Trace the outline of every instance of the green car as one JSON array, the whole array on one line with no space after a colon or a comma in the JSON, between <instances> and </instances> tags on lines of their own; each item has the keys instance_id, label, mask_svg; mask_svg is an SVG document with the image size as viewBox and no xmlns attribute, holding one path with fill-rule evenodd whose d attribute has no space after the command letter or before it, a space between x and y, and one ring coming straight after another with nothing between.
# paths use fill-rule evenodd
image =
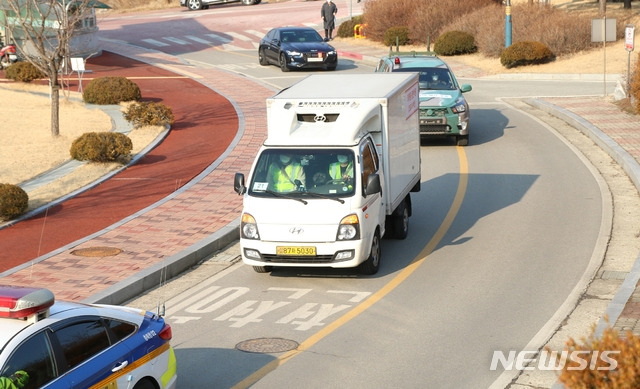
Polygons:
<instances>
[{"instance_id":1,"label":"green car","mask_svg":"<svg viewBox=\"0 0 640 389\"><path fill-rule=\"evenodd\" d=\"M422 137L433 135L454 137L458 146L467 146L469 141L469 128L470 112L468 104L462 93L472 91L471 85L467 84L459 85L453 73L447 64L437 56L431 54L392 52L389 56L381 58L376 68L375 72L419 72L420 132Z\"/></svg>"}]
</instances>

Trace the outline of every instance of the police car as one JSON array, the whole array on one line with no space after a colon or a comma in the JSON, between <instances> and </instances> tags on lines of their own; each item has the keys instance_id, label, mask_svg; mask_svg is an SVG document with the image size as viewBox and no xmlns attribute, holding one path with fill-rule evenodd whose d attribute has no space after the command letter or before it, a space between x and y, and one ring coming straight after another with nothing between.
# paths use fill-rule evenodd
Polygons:
<instances>
[{"instance_id":1,"label":"police car","mask_svg":"<svg viewBox=\"0 0 640 389\"><path fill-rule=\"evenodd\" d=\"M10 381L18 388L107 388L156 389L175 388L177 379L175 354L169 342L172 337L171 327L161 317L151 312L132 308L107 305L92 305L70 302L55 301L53 293L46 289L0 285L0 383Z\"/></svg>"},{"instance_id":2,"label":"police car","mask_svg":"<svg viewBox=\"0 0 640 389\"><path fill-rule=\"evenodd\" d=\"M471 84L459 84L451 69L443 60L429 52L425 53L411 52L392 52L389 55L380 59L376 67L375 72L419 72L419 101L420 109L419 116L421 136L443 135L454 138L458 146L467 146L469 139L469 130L470 112L468 104L463 94L472 90Z\"/></svg>"}]
</instances>

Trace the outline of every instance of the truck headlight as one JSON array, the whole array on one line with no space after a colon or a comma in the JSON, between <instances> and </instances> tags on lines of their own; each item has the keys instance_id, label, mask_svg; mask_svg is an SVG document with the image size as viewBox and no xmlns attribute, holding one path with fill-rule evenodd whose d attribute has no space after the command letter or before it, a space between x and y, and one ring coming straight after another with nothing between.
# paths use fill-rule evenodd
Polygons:
<instances>
[{"instance_id":1,"label":"truck headlight","mask_svg":"<svg viewBox=\"0 0 640 389\"><path fill-rule=\"evenodd\" d=\"M256 240L260 239L256 221L253 216L245 212L242 216L240 230L242 239L243 238Z\"/></svg>"},{"instance_id":2,"label":"truck headlight","mask_svg":"<svg viewBox=\"0 0 640 389\"><path fill-rule=\"evenodd\" d=\"M352 214L347 216L342 219L338 228L336 240L338 241L351 240L355 240L360 238L359 222L358 215Z\"/></svg>"}]
</instances>

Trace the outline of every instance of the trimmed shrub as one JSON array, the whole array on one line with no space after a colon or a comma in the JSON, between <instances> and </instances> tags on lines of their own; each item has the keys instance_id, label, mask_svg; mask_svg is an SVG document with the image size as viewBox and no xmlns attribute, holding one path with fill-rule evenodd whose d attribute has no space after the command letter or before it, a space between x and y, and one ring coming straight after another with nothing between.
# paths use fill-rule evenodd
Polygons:
<instances>
[{"instance_id":1,"label":"trimmed shrub","mask_svg":"<svg viewBox=\"0 0 640 389\"><path fill-rule=\"evenodd\" d=\"M408 27L404 26L399 26L395 27L390 27L385 33L384 37L383 42L386 46L392 46L397 44L401 45L405 45L410 43L409 35L409 31Z\"/></svg>"},{"instance_id":2,"label":"trimmed shrub","mask_svg":"<svg viewBox=\"0 0 640 389\"><path fill-rule=\"evenodd\" d=\"M70 150L70 154L72 158L81 161L104 162L114 162L130 155L132 148L132 142L130 138L124 134L117 132L90 132L82 135L73 141Z\"/></svg>"},{"instance_id":3,"label":"trimmed shrub","mask_svg":"<svg viewBox=\"0 0 640 389\"><path fill-rule=\"evenodd\" d=\"M10 220L20 215L26 211L28 206L28 201L29 199L27 193L21 188L19 186L5 183L0 183L0 219L5 220Z\"/></svg>"},{"instance_id":4,"label":"trimmed shrub","mask_svg":"<svg viewBox=\"0 0 640 389\"><path fill-rule=\"evenodd\" d=\"M139 101L141 98L141 92L139 87L132 81L125 77L117 76L112 77L99 77L91 80L83 90L83 99L86 103L103 105L116 104L129 101Z\"/></svg>"},{"instance_id":5,"label":"trimmed shrub","mask_svg":"<svg viewBox=\"0 0 640 389\"><path fill-rule=\"evenodd\" d=\"M581 359L575 360L568 358L560 373L559 380L567 388L638 388L640 384L640 338L630 331L626 331L626 336L621 336L618 331L610 327L605 328L600 339L595 337L595 326L592 326L592 332L588 338L582 338L580 343L571 338L565 344L569 356L576 351ZM588 364L588 368L581 368L580 363ZM606 351L618 351L618 353L603 353Z\"/></svg>"},{"instance_id":6,"label":"trimmed shrub","mask_svg":"<svg viewBox=\"0 0 640 389\"><path fill-rule=\"evenodd\" d=\"M337 37L345 38L354 37L354 27L358 24L363 24L363 15L358 15L348 20L343 21L339 26L337 32Z\"/></svg>"},{"instance_id":7,"label":"trimmed shrub","mask_svg":"<svg viewBox=\"0 0 640 389\"><path fill-rule=\"evenodd\" d=\"M640 112L640 68L636 62L634 70L629 81L629 85L630 103L635 108L636 113ZM640 59L640 54L638 54L638 58Z\"/></svg>"},{"instance_id":8,"label":"trimmed shrub","mask_svg":"<svg viewBox=\"0 0 640 389\"><path fill-rule=\"evenodd\" d=\"M20 61L10 65L5 71L5 77L12 80L16 81L25 82L30 82L34 80L41 79L47 76L42 72L34 65L30 62L26 61Z\"/></svg>"},{"instance_id":9,"label":"trimmed shrub","mask_svg":"<svg viewBox=\"0 0 640 389\"><path fill-rule=\"evenodd\" d=\"M547 46L540 42L528 41L521 41L511 45L502 51L500 58L501 64L507 68L529 65L546 63L551 61L554 59L554 55Z\"/></svg>"},{"instance_id":10,"label":"trimmed shrub","mask_svg":"<svg viewBox=\"0 0 640 389\"><path fill-rule=\"evenodd\" d=\"M147 125L155 125L164 126L172 124L174 121L174 117L171 109L163 104L152 102L140 102L138 103L132 103L127 109L124 114L124 118L133 124L135 128L138 128Z\"/></svg>"},{"instance_id":11,"label":"trimmed shrub","mask_svg":"<svg viewBox=\"0 0 640 389\"><path fill-rule=\"evenodd\" d=\"M436 54L446 56L465 54L469 54L475 52L477 48L474 41L474 37L469 33L461 31L449 31L439 36L434 45L434 50Z\"/></svg>"}]
</instances>

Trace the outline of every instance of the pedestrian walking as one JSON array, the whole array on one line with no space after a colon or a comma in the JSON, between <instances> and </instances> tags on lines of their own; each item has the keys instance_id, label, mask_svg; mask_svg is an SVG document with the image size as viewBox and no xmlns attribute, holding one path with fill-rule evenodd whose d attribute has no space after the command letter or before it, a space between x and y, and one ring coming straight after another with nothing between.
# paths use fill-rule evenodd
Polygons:
<instances>
[{"instance_id":1,"label":"pedestrian walking","mask_svg":"<svg viewBox=\"0 0 640 389\"><path fill-rule=\"evenodd\" d=\"M327 0L323 5L321 9L321 16L323 20L325 36L325 41L332 40L332 34L335 27L335 16L338 10L336 4L331 1L333 0Z\"/></svg>"}]
</instances>

